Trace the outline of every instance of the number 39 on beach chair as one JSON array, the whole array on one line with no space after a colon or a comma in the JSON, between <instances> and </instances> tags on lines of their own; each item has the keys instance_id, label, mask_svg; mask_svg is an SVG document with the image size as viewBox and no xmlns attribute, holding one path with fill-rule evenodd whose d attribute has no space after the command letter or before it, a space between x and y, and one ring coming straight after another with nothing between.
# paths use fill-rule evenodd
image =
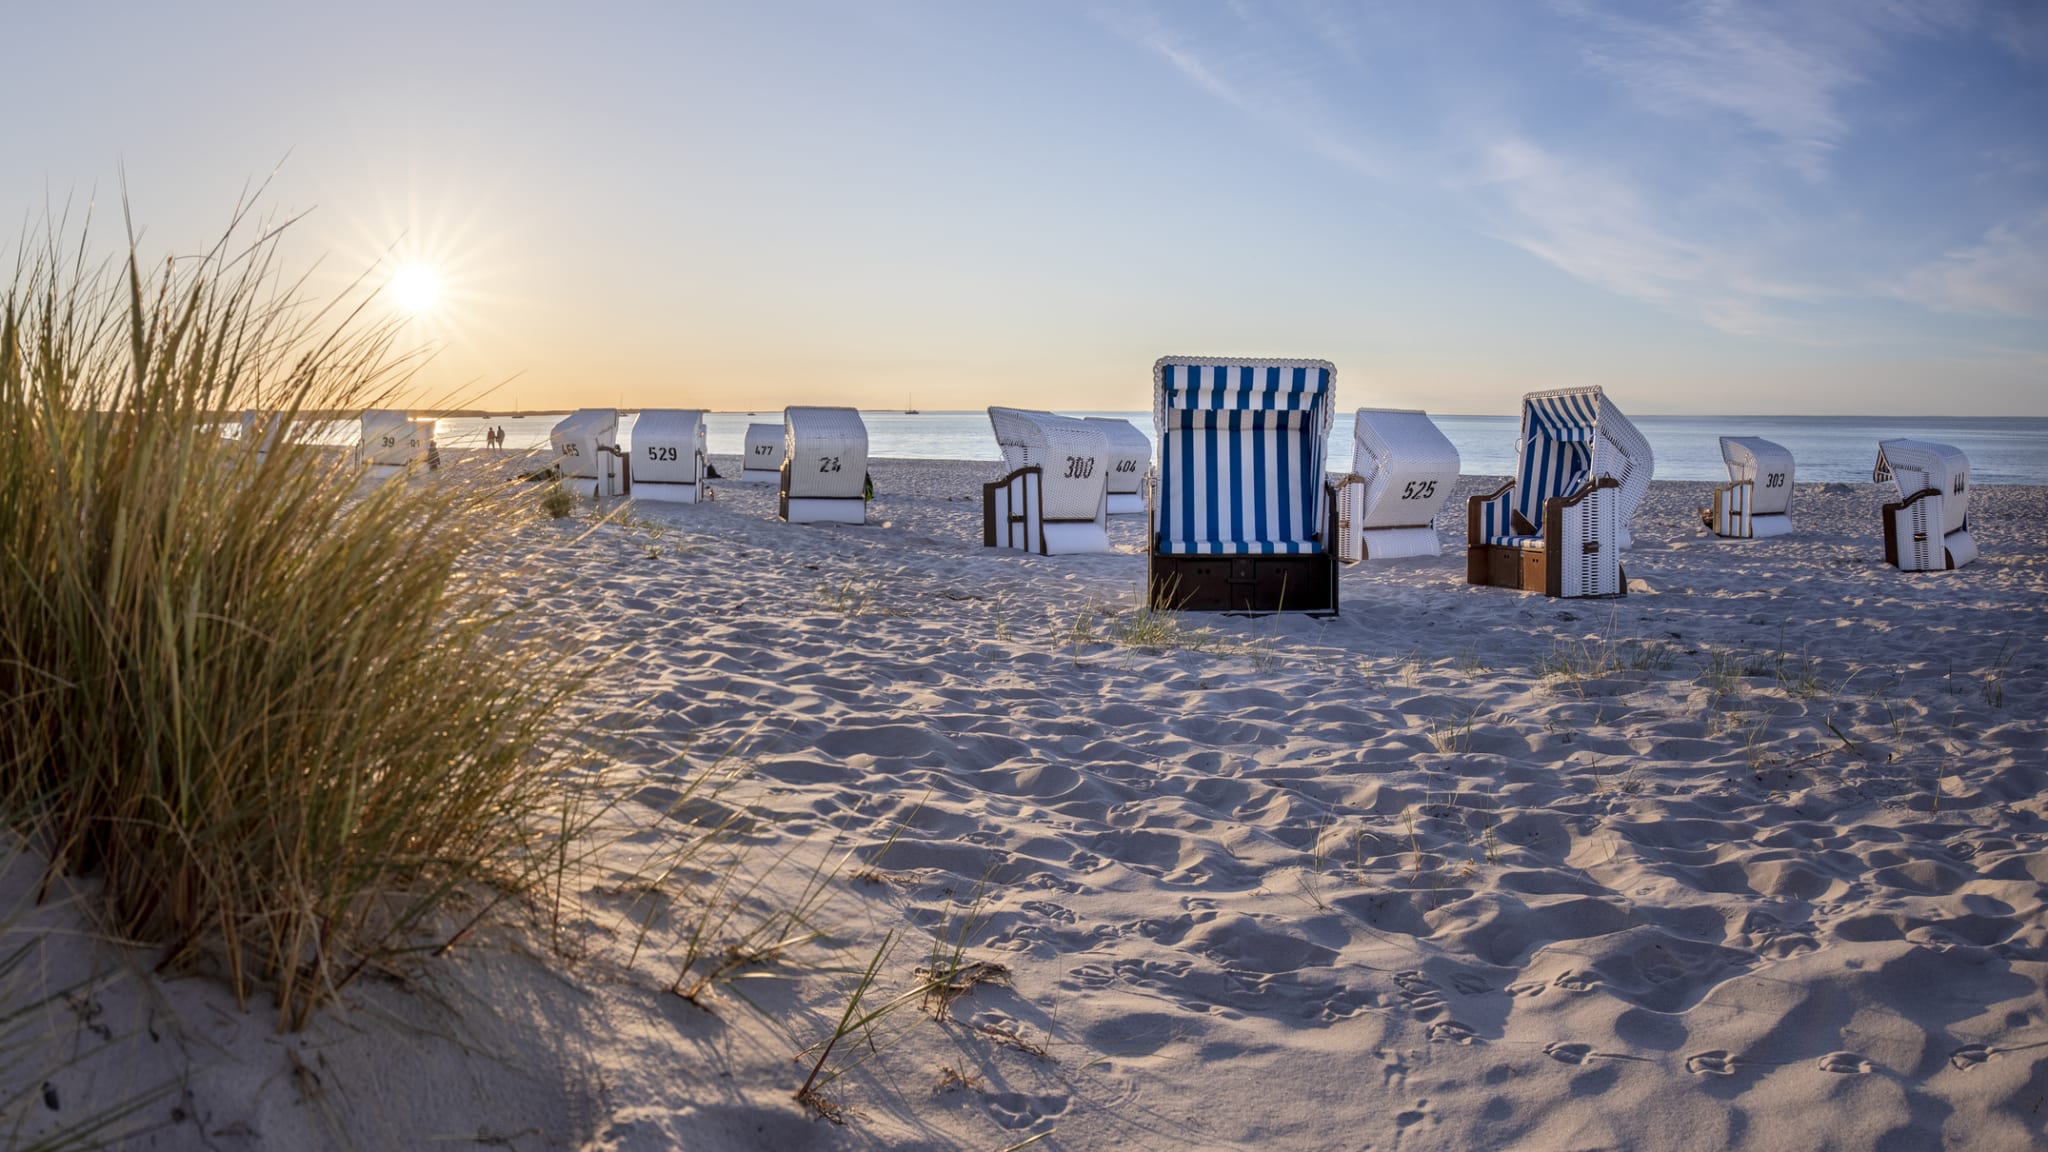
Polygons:
<instances>
[{"instance_id":1,"label":"number 39 on beach chair","mask_svg":"<svg viewBox=\"0 0 2048 1152\"><path fill-rule=\"evenodd\" d=\"M1524 397L1516 478L1490 495L1471 497L1468 504L1468 583L1543 592L1552 597L1624 596L1626 587L1618 553L1630 544L1629 522L1648 490L1654 461L1648 442L1596 386L1530 394Z\"/></svg>"},{"instance_id":2,"label":"number 39 on beach chair","mask_svg":"<svg viewBox=\"0 0 2048 1152\"><path fill-rule=\"evenodd\" d=\"M1794 479L1794 459L1789 449L1759 437L1723 437L1719 442L1731 482L1714 489L1712 506L1701 511L1703 523L1720 537L1745 539L1775 537L1793 532L1789 511Z\"/></svg>"},{"instance_id":3,"label":"number 39 on beach chair","mask_svg":"<svg viewBox=\"0 0 2048 1152\"><path fill-rule=\"evenodd\" d=\"M868 433L857 410L843 407L790 407L785 409L786 454L780 469L779 517L790 523L865 524L868 451Z\"/></svg>"},{"instance_id":4,"label":"number 39 on beach chair","mask_svg":"<svg viewBox=\"0 0 2048 1152\"><path fill-rule=\"evenodd\" d=\"M1040 412L990 406L987 412L1010 473L999 480L984 485L984 546L1021 549L1047 555L1110 551L1107 529L1107 487L1109 452L1104 432L1086 421Z\"/></svg>"},{"instance_id":5,"label":"number 39 on beach chair","mask_svg":"<svg viewBox=\"0 0 2048 1152\"><path fill-rule=\"evenodd\" d=\"M1337 562L1328 541L1336 497L1325 475L1326 446L1333 419L1335 367L1327 361L1165 357L1155 364L1155 426L1162 458L1154 489L1148 596L1153 606L1180 610L1259 612L1292 611L1334 613L1338 608Z\"/></svg>"},{"instance_id":6,"label":"number 39 on beach chair","mask_svg":"<svg viewBox=\"0 0 2048 1152\"><path fill-rule=\"evenodd\" d=\"M1970 467L1966 454L1949 445L1906 439L1881 441L1872 480L1895 483L1902 500L1884 505L1883 520L1886 562L1902 570L1915 571L1956 569L1974 560L1979 553L1968 530Z\"/></svg>"}]
</instances>

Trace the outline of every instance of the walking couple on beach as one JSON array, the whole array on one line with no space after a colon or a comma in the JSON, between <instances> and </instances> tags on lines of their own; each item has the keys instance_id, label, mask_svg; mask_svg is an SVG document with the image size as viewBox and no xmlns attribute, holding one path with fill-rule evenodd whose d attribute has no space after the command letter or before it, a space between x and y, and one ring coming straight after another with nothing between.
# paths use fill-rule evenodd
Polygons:
<instances>
[{"instance_id":1,"label":"walking couple on beach","mask_svg":"<svg viewBox=\"0 0 2048 1152\"><path fill-rule=\"evenodd\" d=\"M486 428L486 445L489 450L503 450L506 434L501 426Z\"/></svg>"}]
</instances>

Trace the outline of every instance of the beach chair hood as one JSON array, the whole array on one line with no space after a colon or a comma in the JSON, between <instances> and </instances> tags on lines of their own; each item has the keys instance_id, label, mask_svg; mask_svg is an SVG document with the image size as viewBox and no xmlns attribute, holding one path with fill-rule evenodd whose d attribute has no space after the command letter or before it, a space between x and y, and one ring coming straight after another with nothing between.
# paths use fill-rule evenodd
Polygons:
<instances>
[{"instance_id":1,"label":"beach chair hood","mask_svg":"<svg viewBox=\"0 0 2048 1152\"><path fill-rule=\"evenodd\" d=\"M1323 360L1267 360L1164 357L1155 364L1155 431L1162 448L1159 500L1154 525L1160 553L1183 555L1313 554L1324 551L1326 510L1323 495L1327 439L1334 420L1335 365Z\"/></svg>"},{"instance_id":2,"label":"beach chair hood","mask_svg":"<svg viewBox=\"0 0 2048 1152\"><path fill-rule=\"evenodd\" d=\"M1774 442L1758 437L1723 436L1718 440L1730 480L1734 483L1750 482L1749 511L1753 516L1782 515L1789 511L1794 480L1794 458L1789 450Z\"/></svg>"},{"instance_id":3,"label":"beach chair hood","mask_svg":"<svg viewBox=\"0 0 2048 1152\"><path fill-rule=\"evenodd\" d=\"M1110 417L1086 417L1086 423L1099 429L1105 438L1109 464L1107 491L1112 495L1135 495L1141 493L1145 479L1150 473L1153 450L1151 440L1139 429L1125 419Z\"/></svg>"},{"instance_id":4,"label":"beach chair hood","mask_svg":"<svg viewBox=\"0 0 2048 1152\"><path fill-rule=\"evenodd\" d=\"M618 410L609 408L578 409L555 424L550 433L550 444L557 468L565 478L597 479L605 475L600 457L608 454L601 450L617 447Z\"/></svg>"},{"instance_id":5,"label":"beach chair hood","mask_svg":"<svg viewBox=\"0 0 2048 1152\"><path fill-rule=\"evenodd\" d=\"M1013 470L1034 467L1041 469L1041 499L1044 519L1051 521L1097 520L1102 516L1109 471L1107 439L1102 430L1086 421L1045 412L991 406L988 411L995 436L1008 467Z\"/></svg>"},{"instance_id":6,"label":"beach chair hood","mask_svg":"<svg viewBox=\"0 0 2048 1152\"><path fill-rule=\"evenodd\" d=\"M1629 547L1631 519L1647 495L1655 464L1649 443L1598 386L1533 393L1524 398L1519 472L1513 509L1531 525L1541 524L1545 500L1571 494L1595 476L1616 480L1619 490L1616 502L1618 547Z\"/></svg>"},{"instance_id":7,"label":"beach chair hood","mask_svg":"<svg viewBox=\"0 0 2048 1152\"><path fill-rule=\"evenodd\" d=\"M784 420L788 484L786 495L793 499L859 499L863 495L868 462L868 434L857 410L845 407L787 407Z\"/></svg>"}]
</instances>

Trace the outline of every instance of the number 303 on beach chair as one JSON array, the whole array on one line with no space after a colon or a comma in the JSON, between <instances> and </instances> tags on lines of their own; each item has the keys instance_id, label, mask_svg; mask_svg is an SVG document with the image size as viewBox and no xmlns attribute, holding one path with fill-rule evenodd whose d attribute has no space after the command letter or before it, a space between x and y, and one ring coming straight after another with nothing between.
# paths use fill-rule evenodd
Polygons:
<instances>
[{"instance_id":1,"label":"number 303 on beach chair","mask_svg":"<svg viewBox=\"0 0 2048 1152\"><path fill-rule=\"evenodd\" d=\"M1468 583L1543 592L1552 597L1616 596L1627 593L1618 553L1630 544L1629 523L1648 490L1654 461L1648 443L1597 386L1529 394L1524 398L1517 475L1509 484L1488 495L1471 497L1468 504Z\"/></svg>"},{"instance_id":2,"label":"number 303 on beach chair","mask_svg":"<svg viewBox=\"0 0 2048 1152\"><path fill-rule=\"evenodd\" d=\"M1714 489L1712 506L1702 510L1702 521L1719 537L1745 539L1775 537L1793 532L1789 511L1794 482L1794 459L1789 449L1760 437L1720 437L1720 446L1731 481Z\"/></svg>"},{"instance_id":3,"label":"number 303 on beach chair","mask_svg":"<svg viewBox=\"0 0 2048 1152\"><path fill-rule=\"evenodd\" d=\"M1184 610L1257 612L1292 611L1334 613L1338 608L1337 560L1329 542L1336 496L1325 474L1326 445L1334 417L1334 366L1327 361L1165 357L1155 363L1155 428L1162 457L1154 491L1148 598L1155 607Z\"/></svg>"},{"instance_id":4,"label":"number 303 on beach chair","mask_svg":"<svg viewBox=\"0 0 2048 1152\"><path fill-rule=\"evenodd\" d=\"M1103 430L1087 421L1040 412L990 406L988 416L1010 472L1000 480L984 485L984 546L1021 549L1047 555L1110 551L1107 529L1107 485L1111 455Z\"/></svg>"}]
</instances>

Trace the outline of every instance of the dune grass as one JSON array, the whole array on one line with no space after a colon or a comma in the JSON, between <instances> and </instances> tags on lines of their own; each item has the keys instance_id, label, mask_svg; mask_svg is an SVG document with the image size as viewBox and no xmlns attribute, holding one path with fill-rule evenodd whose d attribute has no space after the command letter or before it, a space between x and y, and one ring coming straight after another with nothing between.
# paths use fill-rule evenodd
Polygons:
<instances>
[{"instance_id":1,"label":"dune grass","mask_svg":"<svg viewBox=\"0 0 2048 1152\"><path fill-rule=\"evenodd\" d=\"M562 656L509 607L512 571L471 554L531 510L532 498L456 468L363 490L352 453L285 440L266 454L219 434L224 414L250 407L284 414L387 406L410 365L362 306L309 307L276 275L276 231L244 244L241 221L211 253L146 268L138 257L95 266L59 225L21 254L0 320L0 789L0 812L61 871L101 877L107 930L164 948L164 964L217 966L240 997L267 986L288 1028L368 967L421 944L451 897L483 879L515 890L543 869L544 812L552 802L555 717L578 687Z\"/></svg>"}]
</instances>

